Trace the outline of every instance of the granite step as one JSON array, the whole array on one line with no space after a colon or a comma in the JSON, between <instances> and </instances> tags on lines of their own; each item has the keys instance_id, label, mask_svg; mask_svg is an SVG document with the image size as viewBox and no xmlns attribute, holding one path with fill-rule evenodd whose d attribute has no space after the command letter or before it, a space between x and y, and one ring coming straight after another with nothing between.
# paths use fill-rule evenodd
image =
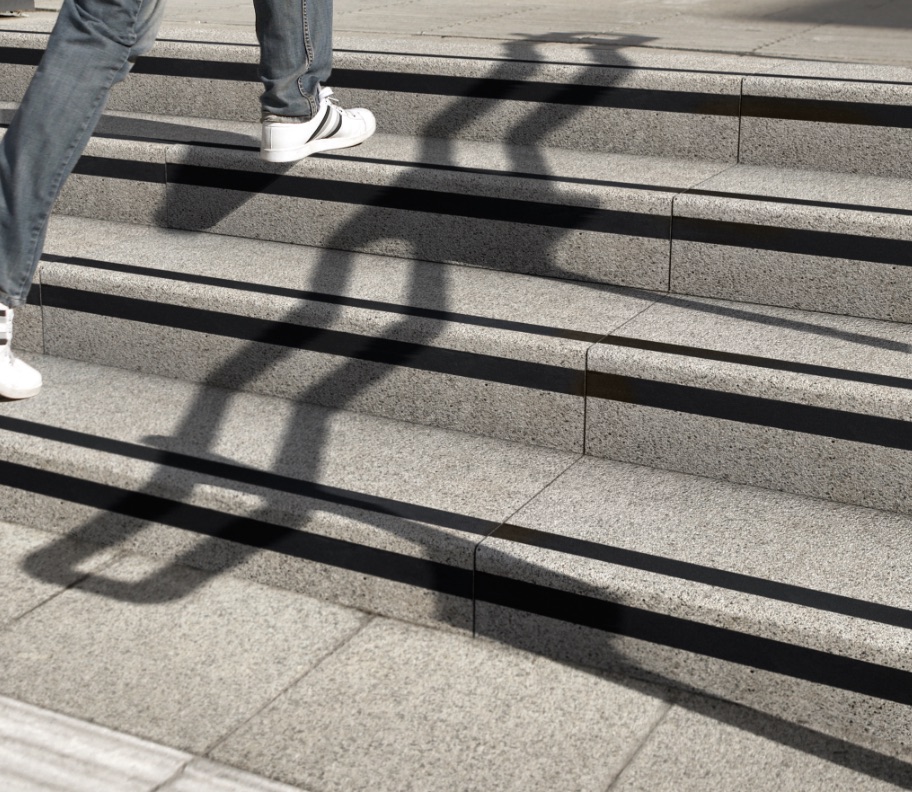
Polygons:
<instances>
[{"instance_id":1,"label":"granite step","mask_svg":"<svg viewBox=\"0 0 912 792\"><path fill-rule=\"evenodd\" d=\"M626 48L623 39L603 38L573 45L517 40L512 42L393 38L348 34L337 38L333 84L346 104L372 107L378 115L380 129L390 133L679 158L909 178L912 174L912 145L907 132L912 124L912 69ZM258 113L257 50L252 34L236 31L221 34L221 41L198 41L216 32L185 29L164 30L154 50L136 64L132 77L113 93L110 109L167 115L255 121ZM46 33L0 31L0 101L18 102L46 43Z\"/></svg>"},{"instance_id":2,"label":"granite step","mask_svg":"<svg viewBox=\"0 0 912 792\"><path fill-rule=\"evenodd\" d=\"M40 580L70 575L74 546L119 547L218 574L230 573L379 613L524 647L588 667L614 669L736 701L818 731L911 758L912 614L908 608L912 521L910 517L519 444L39 355L27 355L44 373L47 387L37 399L0 404L0 489L6 518L60 533L62 543L40 549L23 563ZM103 581L108 596L147 603L176 592L151 578Z\"/></svg>"},{"instance_id":3,"label":"granite step","mask_svg":"<svg viewBox=\"0 0 912 792\"><path fill-rule=\"evenodd\" d=\"M479 269L57 216L31 302L20 318L19 345L52 355L337 408L887 510L912 513L908 483L912 473L912 325L532 277Z\"/></svg>"},{"instance_id":4,"label":"granite step","mask_svg":"<svg viewBox=\"0 0 912 792\"><path fill-rule=\"evenodd\" d=\"M257 156L256 124L116 115L106 119L63 192L57 208L61 213L422 260L466 264L505 271L912 323L912 192L906 179L611 154L582 154L565 150L379 135L363 146L281 167L262 163Z\"/></svg>"},{"instance_id":5,"label":"granite step","mask_svg":"<svg viewBox=\"0 0 912 792\"><path fill-rule=\"evenodd\" d=\"M458 266L78 218L57 216L52 224L32 300L16 333L22 347L56 356L296 400L582 453L584 447L586 358L595 343L631 320L660 297L656 293L533 277Z\"/></svg>"}]
</instances>

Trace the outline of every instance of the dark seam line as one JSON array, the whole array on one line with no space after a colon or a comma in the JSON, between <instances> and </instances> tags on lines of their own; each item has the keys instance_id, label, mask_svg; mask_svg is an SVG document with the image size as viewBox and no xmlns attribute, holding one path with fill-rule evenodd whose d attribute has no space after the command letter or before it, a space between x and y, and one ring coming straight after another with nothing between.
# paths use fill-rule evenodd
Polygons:
<instances>
[{"instance_id":1,"label":"dark seam line","mask_svg":"<svg viewBox=\"0 0 912 792\"><path fill-rule=\"evenodd\" d=\"M475 576L475 601L487 603L709 657L906 705L912 704L912 672L697 622L578 594L571 593L479 571Z\"/></svg>"},{"instance_id":2,"label":"dark seam line","mask_svg":"<svg viewBox=\"0 0 912 792\"><path fill-rule=\"evenodd\" d=\"M400 72L370 71L339 68L333 70L333 87L343 89L378 90L390 92L463 98L493 99L551 104L723 116L735 116L737 111L732 95L701 92L641 89L535 81ZM219 62L161 57L149 57L138 60L133 72L151 75L233 81L259 82L258 67L255 63Z\"/></svg>"},{"instance_id":3,"label":"dark seam line","mask_svg":"<svg viewBox=\"0 0 912 792\"><path fill-rule=\"evenodd\" d=\"M167 280L207 285L240 291L265 294L322 303L455 323L593 343L602 340L605 335L499 319L426 308L282 287L158 269L85 258L43 253L42 260L54 263L62 263Z\"/></svg>"},{"instance_id":4,"label":"dark seam line","mask_svg":"<svg viewBox=\"0 0 912 792\"><path fill-rule=\"evenodd\" d=\"M471 534L485 536L496 526L495 522L423 506L319 484L272 472L113 439L59 427L53 427L22 419L0 416L0 430L36 437L127 458L149 462L190 472L277 491L343 506L452 529Z\"/></svg>"},{"instance_id":5,"label":"dark seam line","mask_svg":"<svg viewBox=\"0 0 912 792\"><path fill-rule=\"evenodd\" d=\"M685 195L692 195L754 201L790 205L837 209L903 216L912 216L912 209L871 205L865 205L806 199L781 197L758 194L696 189L689 189Z\"/></svg>"},{"instance_id":6,"label":"dark seam line","mask_svg":"<svg viewBox=\"0 0 912 792\"><path fill-rule=\"evenodd\" d=\"M674 355L797 373L855 382L905 389L912 389L912 379L895 376L849 370L826 366L802 363L681 345L615 336L609 336L598 341L600 345L637 349Z\"/></svg>"},{"instance_id":7,"label":"dark seam line","mask_svg":"<svg viewBox=\"0 0 912 792\"><path fill-rule=\"evenodd\" d=\"M56 499L60 499L150 522L159 523L194 533L377 577L467 599L472 598L472 570L464 569L273 524L259 520L227 514L212 509L187 504L161 497L0 460L0 484Z\"/></svg>"},{"instance_id":8,"label":"dark seam line","mask_svg":"<svg viewBox=\"0 0 912 792\"><path fill-rule=\"evenodd\" d=\"M242 316L201 309L91 292L46 284L41 288L44 307L59 308L120 319L308 351L456 376L574 396L582 396L584 387L583 372L559 366L524 361L423 345L419 343L372 337L346 332Z\"/></svg>"},{"instance_id":9,"label":"dark seam line","mask_svg":"<svg viewBox=\"0 0 912 792\"><path fill-rule=\"evenodd\" d=\"M166 168L165 163L151 163L132 160L116 159L84 155L77 162L73 172L80 175L112 178L162 184L166 184Z\"/></svg>"},{"instance_id":10,"label":"dark seam line","mask_svg":"<svg viewBox=\"0 0 912 792\"><path fill-rule=\"evenodd\" d=\"M803 229L795 229L683 217L675 217L675 241L680 241L777 252L843 260L851 260L899 266L912 266L912 241L899 240Z\"/></svg>"},{"instance_id":11,"label":"dark seam line","mask_svg":"<svg viewBox=\"0 0 912 792\"><path fill-rule=\"evenodd\" d=\"M698 583L756 596L912 630L912 611L896 607L729 571L581 539L556 534L507 523L496 528L491 537L639 570L650 573Z\"/></svg>"},{"instance_id":12,"label":"dark seam line","mask_svg":"<svg viewBox=\"0 0 912 792\"><path fill-rule=\"evenodd\" d=\"M791 403L758 397L736 394L599 372L590 372L587 379L588 397L597 398L707 417L902 450L912 450L912 424L901 420L814 406Z\"/></svg>"},{"instance_id":13,"label":"dark seam line","mask_svg":"<svg viewBox=\"0 0 912 792\"><path fill-rule=\"evenodd\" d=\"M722 71L704 69L637 66L619 63L592 64L575 61L546 61L518 58L507 58L488 56L474 56L472 60L482 62L530 65L537 67L548 65L580 67L588 71L594 69L610 71L705 75L754 79L765 78L773 79L818 82L851 83L862 85L878 85L907 86L912 85L910 81L861 79L829 76L791 75L778 73ZM36 48L0 47L0 58L13 65L37 65L44 51ZM335 49L334 52L359 55L375 55L414 58L431 58L437 60L454 60L465 61L464 57L455 55L374 50ZM225 64L238 67L238 73L243 75L243 81L259 81L255 63L198 61L190 62ZM226 42L200 41L160 38L159 42L199 46L225 46ZM151 55L138 59L135 69L143 69L147 60L158 60L189 61L183 58L167 58ZM256 50L258 45L233 42L227 46ZM47 31L17 31L23 33L48 36ZM179 71L173 76L197 76ZM158 73L152 65L147 73ZM254 70L252 79L249 71L252 66Z\"/></svg>"},{"instance_id":14,"label":"dark seam line","mask_svg":"<svg viewBox=\"0 0 912 792\"><path fill-rule=\"evenodd\" d=\"M871 126L904 129L912 128L912 107L904 105L872 104L860 102L780 97L765 97L746 95L742 111L743 117L747 117L853 125Z\"/></svg>"},{"instance_id":15,"label":"dark seam line","mask_svg":"<svg viewBox=\"0 0 912 792\"><path fill-rule=\"evenodd\" d=\"M167 170L169 184L276 195L381 208L402 210L566 229L667 240L669 221L666 216L589 207L450 193L439 191L367 184L323 179L282 176L273 174L185 165L169 164Z\"/></svg>"},{"instance_id":16,"label":"dark seam line","mask_svg":"<svg viewBox=\"0 0 912 792\"><path fill-rule=\"evenodd\" d=\"M310 156L316 159L340 160L396 167L404 167L414 170L428 170L540 181L558 184L575 184L679 195L683 188L639 183L533 173L458 166L360 156L347 153L343 155L319 153ZM759 194L696 189L688 189L685 194L788 205L834 209L912 217L912 209L872 205L866 205L783 197ZM165 164L147 163L119 159L83 156L81 160L92 160L92 164L77 167L77 172L93 175L158 182L166 182L165 176L157 172ZM259 151L259 147L200 140L175 140L164 137L98 132L93 137L107 139L166 144L177 142L195 147L236 151ZM119 172L119 162L127 169L137 166L136 175ZM552 204L533 204L533 206L552 206ZM0 128L6 128L9 124L0 124ZM148 166L148 170L141 170L140 166ZM169 167L196 167L173 165ZM431 191L432 196L442 194ZM231 174L237 171L224 171Z\"/></svg>"}]
</instances>

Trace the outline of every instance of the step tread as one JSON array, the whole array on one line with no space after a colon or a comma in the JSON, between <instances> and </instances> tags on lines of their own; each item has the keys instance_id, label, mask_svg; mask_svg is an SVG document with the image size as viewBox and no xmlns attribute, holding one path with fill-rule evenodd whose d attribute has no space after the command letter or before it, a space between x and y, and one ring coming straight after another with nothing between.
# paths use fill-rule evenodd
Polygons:
<instances>
[{"instance_id":1,"label":"step tread","mask_svg":"<svg viewBox=\"0 0 912 792\"><path fill-rule=\"evenodd\" d=\"M262 542L264 522L297 531L299 545L322 536L471 572L479 542L478 571L750 635L909 671L912 661L905 649L912 620L908 597L912 521L909 517L537 448L201 386L33 354L29 359L43 371L47 384L39 398L1 405L0 443L5 485L11 468L26 466L35 480L61 473L83 482L81 491L55 491L55 498L78 498L98 484L255 519L255 523L236 526L232 537L266 555L290 551L280 542ZM366 574L389 574L377 566Z\"/></svg>"}]
</instances>

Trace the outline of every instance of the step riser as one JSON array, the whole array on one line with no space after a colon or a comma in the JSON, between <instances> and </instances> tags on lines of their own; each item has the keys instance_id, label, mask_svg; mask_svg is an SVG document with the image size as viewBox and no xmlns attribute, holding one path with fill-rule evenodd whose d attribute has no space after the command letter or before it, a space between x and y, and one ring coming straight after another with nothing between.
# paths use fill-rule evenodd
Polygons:
<instances>
[{"instance_id":1,"label":"step riser","mask_svg":"<svg viewBox=\"0 0 912 792\"><path fill-rule=\"evenodd\" d=\"M386 616L459 631L473 630L478 636L592 668L603 669L733 701L878 750L887 742L898 755L912 756L904 737L912 732L912 707L884 699L881 676L892 677L905 654L872 644L868 651L854 645L865 631L847 622L845 638L841 632L813 637L801 609L774 625L741 620L752 612L749 600L743 611L704 614L704 618L729 624L707 642L703 623L672 618L664 632L661 627L669 607L691 607L688 596L668 594L682 604L643 600L634 587L625 592L625 574L615 574L611 591L595 589L572 565L565 576L543 555L537 564L513 558L513 543L473 536L443 538L433 552L434 564L422 559L427 545L415 555L383 552L356 542L327 547L320 535L338 535L340 524L315 507L290 513L274 493L245 493L187 483L186 474L162 467L132 480L137 469L92 465L91 478L71 477L68 484L44 481L58 474L59 461L31 474L26 489L20 480L10 487L10 468L0 464L0 494L6 505L4 519L25 520L91 545L114 547L218 574L228 573ZM312 537L294 544L274 538L263 546L263 534L283 525L303 527ZM155 579L125 586L121 596L154 601ZM415 526L381 517L378 524L393 535L414 533ZM17 454L7 438L0 455L25 466L31 463L28 453ZM54 556L53 546L30 561L36 573ZM813 645L828 640L841 645L817 655ZM261 527L242 526L236 516L261 521ZM845 659L860 653L877 667ZM239 541L228 541L217 536L240 530ZM350 513L347 517L371 521L371 515ZM761 630L759 640L738 629ZM422 585L410 585L401 578L421 579ZM802 655L805 640L811 644L808 658ZM429 525L422 546L435 534ZM54 495L36 492L54 486ZM285 552L268 549L285 543ZM164 501L143 503L150 496ZM66 556L73 563L71 543ZM766 629L778 637L763 637Z\"/></svg>"},{"instance_id":2,"label":"step riser","mask_svg":"<svg viewBox=\"0 0 912 792\"><path fill-rule=\"evenodd\" d=\"M871 81L763 75L616 67L619 54L614 52L615 66L585 66L341 51L337 53L333 82L346 105L372 107L384 132L397 134L571 148L579 150L687 158L912 178L912 147L908 133L912 86L891 74L872 74ZM246 46L185 44L161 41L152 54L140 60L130 79L115 89L109 105L110 110L255 122L261 88L256 75L256 48ZM1 33L0 101L19 102L47 38L39 35Z\"/></svg>"},{"instance_id":3,"label":"step riser","mask_svg":"<svg viewBox=\"0 0 912 792\"><path fill-rule=\"evenodd\" d=\"M294 175L271 173L253 154L96 139L56 204L59 213L417 259L457 263L508 271L657 290L685 294L912 323L912 225L905 211L860 206L847 217L843 202L786 201L711 189L675 196L673 191L581 188L576 196L563 187L557 196L547 187L508 199L495 179L484 200L472 195L469 176L461 193L462 175L393 170L378 179L376 169L343 160L333 161L331 179L308 176L310 172L326 175L328 158L296 166ZM497 218L528 218L528 223ZM557 203L575 199L577 206ZM422 211L435 203L436 212Z\"/></svg>"},{"instance_id":4,"label":"step riser","mask_svg":"<svg viewBox=\"0 0 912 792\"><path fill-rule=\"evenodd\" d=\"M613 152L734 162L737 155L740 77L736 75L696 74L588 66L390 55L336 51L332 85L345 106L372 108L382 132L527 145L550 145L587 151ZM255 47L188 45L163 41L136 65L130 78L114 90L107 108L118 111L243 121L258 121L261 87L257 75ZM42 37L0 33L0 59L38 61L44 42ZM19 102L34 68L29 64L0 63L0 101Z\"/></svg>"},{"instance_id":5,"label":"step riser","mask_svg":"<svg viewBox=\"0 0 912 792\"><path fill-rule=\"evenodd\" d=\"M912 758L912 749L901 735L912 733L912 715L908 706L834 688L706 656L616 634L609 630L592 629L512 608L480 602L476 604L476 632L480 636L547 656L560 661L583 665L737 703L791 723L799 723L812 730L907 759Z\"/></svg>"}]
</instances>

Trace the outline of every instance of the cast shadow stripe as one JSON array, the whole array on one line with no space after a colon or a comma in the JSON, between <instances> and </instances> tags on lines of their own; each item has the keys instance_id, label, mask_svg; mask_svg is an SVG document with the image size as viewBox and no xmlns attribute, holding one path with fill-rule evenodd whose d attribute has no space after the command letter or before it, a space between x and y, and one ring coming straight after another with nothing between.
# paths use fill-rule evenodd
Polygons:
<instances>
[{"instance_id":1,"label":"cast shadow stripe","mask_svg":"<svg viewBox=\"0 0 912 792\"><path fill-rule=\"evenodd\" d=\"M912 630L912 611L896 607L729 571L656 555L510 524L503 524L496 529L491 537L606 563L756 596Z\"/></svg>"},{"instance_id":2,"label":"cast shadow stripe","mask_svg":"<svg viewBox=\"0 0 912 792\"><path fill-rule=\"evenodd\" d=\"M43 253L41 260L53 263L62 263L145 277L219 287L245 292L257 293L388 313L403 316L413 316L447 322L504 330L529 334L595 343L604 338L604 334L587 332L461 313L311 291L216 277L158 269L88 258Z\"/></svg>"},{"instance_id":3,"label":"cast shadow stripe","mask_svg":"<svg viewBox=\"0 0 912 792\"><path fill-rule=\"evenodd\" d=\"M455 530L479 536L487 536L498 523L492 521L448 511L315 483L276 473L240 465L142 445L11 417L0 415L0 430L21 434L136 460L140 460L197 474L308 498L313 500Z\"/></svg>"},{"instance_id":4,"label":"cast shadow stripe","mask_svg":"<svg viewBox=\"0 0 912 792\"><path fill-rule=\"evenodd\" d=\"M850 370L827 366L775 359L752 355L646 340L629 337L611 336L602 338L596 342L602 345L620 347L680 356L789 372L903 389L912 389L912 379L902 377Z\"/></svg>"},{"instance_id":5,"label":"cast shadow stripe","mask_svg":"<svg viewBox=\"0 0 912 792\"><path fill-rule=\"evenodd\" d=\"M276 525L251 518L237 516L164 498L0 460L0 484L36 494L114 513L144 521L158 523L197 534L229 541L260 550L265 550L466 599L472 599L472 571L448 565Z\"/></svg>"},{"instance_id":6,"label":"cast shadow stripe","mask_svg":"<svg viewBox=\"0 0 912 792\"><path fill-rule=\"evenodd\" d=\"M742 116L750 118L762 118L837 124L871 126L904 129L912 129L912 107L900 104L872 104L861 102L784 97L768 97L744 95L742 107Z\"/></svg>"},{"instance_id":7,"label":"cast shadow stripe","mask_svg":"<svg viewBox=\"0 0 912 792\"><path fill-rule=\"evenodd\" d=\"M346 181L292 176L180 164L168 164L167 171L169 184L272 195L321 201L506 222L537 226L615 234L668 241L670 233L670 217L664 215L530 201L392 186L373 185Z\"/></svg>"},{"instance_id":8,"label":"cast shadow stripe","mask_svg":"<svg viewBox=\"0 0 912 792\"><path fill-rule=\"evenodd\" d=\"M215 311L84 291L44 283L42 287L43 307L62 309L154 325L360 360L372 363L402 367L573 396L584 396L585 372L564 367L430 346L409 342L224 313Z\"/></svg>"},{"instance_id":9,"label":"cast shadow stripe","mask_svg":"<svg viewBox=\"0 0 912 792\"><path fill-rule=\"evenodd\" d=\"M119 179L153 183L165 185L167 181L167 170L164 162L149 162L82 155L75 165L73 173L78 175Z\"/></svg>"},{"instance_id":10,"label":"cast shadow stripe","mask_svg":"<svg viewBox=\"0 0 912 792\"><path fill-rule=\"evenodd\" d=\"M339 68L333 70L332 83L334 88L442 96L457 99L475 98L577 106L736 117L739 112L739 97L733 94L643 89L570 83L552 83L532 80L473 77L406 72L373 71ZM258 66L254 63L225 62L149 56L137 60L133 73L172 77L259 83Z\"/></svg>"},{"instance_id":11,"label":"cast shadow stripe","mask_svg":"<svg viewBox=\"0 0 912 792\"><path fill-rule=\"evenodd\" d=\"M912 241L803 229L794 229L752 224L675 216L673 223L673 240L677 242L688 242L776 252L901 266L909 266L912 262Z\"/></svg>"},{"instance_id":12,"label":"cast shadow stripe","mask_svg":"<svg viewBox=\"0 0 912 792\"><path fill-rule=\"evenodd\" d=\"M477 601L663 646L906 705L912 705L912 672L753 635L578 594L558 590L485 572L475 572L475 596Z\"/></svg>"},{"instance_id":13,"label":"cast shadow stripe","mask_svg":"<svg viewBox=\"0 0 912 792\"><path fill-rule=\"evenodd\" d=\"M588 372L586 396L641 406L772 428L902 450L912 450L912 423L901 420L809 405L804 405L747 395L722 392L701 388L600 372Z\"/></svg>"}]
</instances>

